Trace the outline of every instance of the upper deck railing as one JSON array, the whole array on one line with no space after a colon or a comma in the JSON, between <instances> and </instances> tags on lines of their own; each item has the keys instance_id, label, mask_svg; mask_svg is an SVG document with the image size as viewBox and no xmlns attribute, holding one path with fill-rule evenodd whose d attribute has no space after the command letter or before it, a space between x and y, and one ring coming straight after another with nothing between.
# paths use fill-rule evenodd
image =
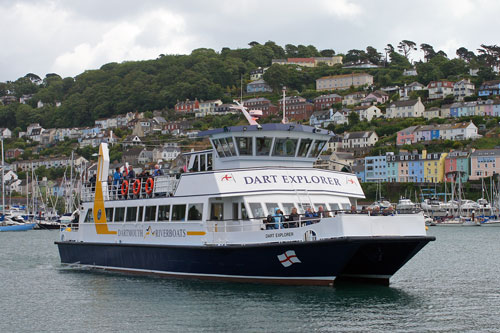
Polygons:
<instances>
[{"instance_id":1,"label":"upper deck railing","mask_svg":"<svg viewBox=\"0 0 500 333\"><path fill-rule=\"evenodd\" d=\"M128 179L122 180L116 183L102 182L103 190L103 198L107 201L111 200L142 199L172 196L176 190L179 180L176 176L155 176L157 177L140 178ZM95 183L89 183L84 184L82 189L81 198L83 202L90 202L94 200L95 194Z\"/></svg>"}]
</instances>

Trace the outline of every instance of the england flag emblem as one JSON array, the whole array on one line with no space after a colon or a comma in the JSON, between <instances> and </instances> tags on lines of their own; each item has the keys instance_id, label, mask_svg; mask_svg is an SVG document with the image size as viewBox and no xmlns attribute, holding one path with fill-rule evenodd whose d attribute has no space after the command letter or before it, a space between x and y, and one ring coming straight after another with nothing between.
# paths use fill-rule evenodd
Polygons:
<instances>
[{"instance_id":1,"label":"england flag emblem","mask_svg":"<svg viewBox=\"0 0 500 333\"><path fill-rule=\"evenodd\" d=\"M301 263L301 262L298 258L293 250L289 250L284 253L280 255L277 256L280 262L284 267L288 267L295 263Z\"/></svg>"}]
</instances>

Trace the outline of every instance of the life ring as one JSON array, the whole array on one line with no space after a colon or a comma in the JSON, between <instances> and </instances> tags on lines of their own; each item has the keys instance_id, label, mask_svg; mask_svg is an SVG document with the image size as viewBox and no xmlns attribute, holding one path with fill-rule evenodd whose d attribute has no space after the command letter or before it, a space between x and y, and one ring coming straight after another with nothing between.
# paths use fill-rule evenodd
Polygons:
<instances>
[{"instance_id":1,"label":"life ring","mask_svg":"<svg viewBox=\"0 0 500 333\"><path fill-rule=\"evenodd\" d=\"M154 182L153 178L149 177L151 178L148 178L146 182L145 189L146 192L149 196L151 194L154 186Z\"/></svg>"},{"instance_id":2,"label":"life ring","mask_svg":"<svg viewBox=\"0 0 500 333\"><path fill-rule=\"evenodd\" d=\"M133 193L134 195L138 195L140 191L141 185L141 181L138 179L137 178L133 184Z\"/></svg>"},{"instance_id":3,"label":"life ring","mask_svg":"<svg viewBox=\"0 0 500 333\"><path fill-rule=\"evenodd\" d=\"M126 180L122 183L121 190L121 194L124 196L126 196L128 192L129 184L127 180Z\"/></svg>"}]
</instances>

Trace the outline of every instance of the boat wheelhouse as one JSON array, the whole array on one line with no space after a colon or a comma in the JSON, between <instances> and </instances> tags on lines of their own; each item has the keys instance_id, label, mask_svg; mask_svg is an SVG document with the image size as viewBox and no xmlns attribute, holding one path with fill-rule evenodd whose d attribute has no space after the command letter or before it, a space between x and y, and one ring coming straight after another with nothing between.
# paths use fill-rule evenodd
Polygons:
<instances>
[{"instance_id":1,"label":"boat wheelhouse","mask_svg":"<svg viewBox=\"0 0 500 333\"><path fill-rule=\"evenodd\" d=\"M57 243L62 263L80 266L135 273L273 283L331 285L337 280L367 280L387 284L391 276L426 244L435 238L426 236L423 215L370 216L356 212L357 200L364 197L359 181L354 174L312 168L313 164L333 134L326 130L295 124L256 124L205 131L199 134L209 138L213 149L188 153L189 161L185 173L135 181L115 187L107 183L109 162L107 145L101 144L96 184L83 188L79 222L61 230L61 239Z\"/></svg>"}]
</instances>

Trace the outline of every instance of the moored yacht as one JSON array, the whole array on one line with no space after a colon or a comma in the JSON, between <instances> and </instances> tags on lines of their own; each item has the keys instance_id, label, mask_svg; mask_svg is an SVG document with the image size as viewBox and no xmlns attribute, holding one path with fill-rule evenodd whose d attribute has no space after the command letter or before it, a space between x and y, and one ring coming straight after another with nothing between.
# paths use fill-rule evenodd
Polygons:
<instances>
[{"instance_id":1,"label":"moored yacht","mask_svg":"<svg viewBox=\"0 0 500 333\"><path fill-rule=\"evenodd\" d=\"M331 285L338 280L363 280L388 284L390 277L434 237L426 235L423 215L370 216L356 213L357 199L365 198L358 180L354 174L312 168L313 164L333 134L325 130L294 124L254 124L206 131L199 134L209 138L213 149L190 153L188 172L175 176L162 176L127 183L116 189L107 184L109 160L107 144L100 145L96 186L83 188L79 220L61 231L58 246L62 264L132 273L238 281L304 285Z\"/></svg>"}]
</instances>

